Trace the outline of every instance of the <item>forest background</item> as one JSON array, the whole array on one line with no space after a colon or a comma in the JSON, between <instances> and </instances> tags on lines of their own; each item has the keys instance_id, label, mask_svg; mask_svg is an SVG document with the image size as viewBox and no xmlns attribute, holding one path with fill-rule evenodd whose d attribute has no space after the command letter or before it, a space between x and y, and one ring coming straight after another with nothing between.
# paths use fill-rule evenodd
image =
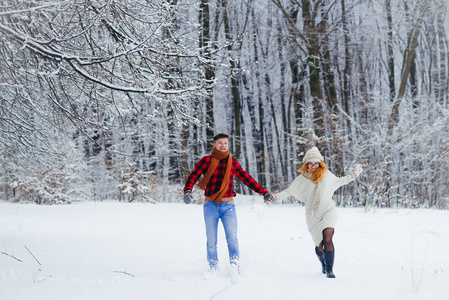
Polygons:
<instances>
[{"instance_id":1,"label":"forest background","mask_svg":"<svg viewBox=\"0 0 449 300\"><path fill-rule=\"evenodd\" d=\"M449 39L448 1L441 0L123 0L11 1L2 0L0 6L0 148L2 200L53 204L92 200L115 199L126 201L181 201L181 186L199 158L210 153L212 136L221 132L231 134L231 153L253 177L269 190L275 192L286 187L296 176L304 152L314 145L320 147L330 170L340 176L351 171L358 162L365 170L358 182L339 190L335 200L342 206L388 207L424 207L447 208L449 201ZM237 192L245 194L251 193L244 185L236 183Z\"/></svg>"}]
</instances>

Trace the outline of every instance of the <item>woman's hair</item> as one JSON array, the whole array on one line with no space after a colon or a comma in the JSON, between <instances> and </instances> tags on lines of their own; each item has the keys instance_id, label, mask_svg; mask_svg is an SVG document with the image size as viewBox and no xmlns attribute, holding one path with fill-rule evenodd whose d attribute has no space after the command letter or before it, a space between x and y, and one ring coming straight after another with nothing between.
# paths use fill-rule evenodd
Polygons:
<instances>
[{"instance_id":1,"label":"woman's hair","mask_svg":"<svg viewBox=\"0 0 449 300\"><path fill-rule=\"evenodd\" d=\"M308 168L308 166L306 162L299 170L300 173L304 173L308 174L312 173L312 177L311 180L313 183L317 183L323 179L324 172L328 170L327 169L326 165L324 162L320 162L319 165L319 167L313 172L311 172Z\"/></svg>"}]
</instances>

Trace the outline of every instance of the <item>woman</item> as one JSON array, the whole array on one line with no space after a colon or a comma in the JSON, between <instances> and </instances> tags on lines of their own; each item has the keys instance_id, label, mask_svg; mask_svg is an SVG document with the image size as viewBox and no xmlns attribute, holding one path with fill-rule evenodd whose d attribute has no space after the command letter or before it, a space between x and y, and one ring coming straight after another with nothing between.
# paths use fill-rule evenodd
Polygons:
<instances>
[{"instance_id":1,"label":"woman","mask_svg":"<svg viewBox=\"0 0 449 300\"><path fill-rule=\"evenodd\" d=\"M308 229L316 246L315 251L322 265L322 271L329 278L335 278L333 268L335 251L332 239L337 219L335 204L332 198L333 194L340 186L345 185L356 179L363 169L358 164L352 174L340 178L327 170L323 157L317 148L313 147L305 155L303 159L304 164L299 171L300 174L287 189L275 195L276 201L292 196L298 200L306 203L305 211Z\"/></svg>"}]
</instances>

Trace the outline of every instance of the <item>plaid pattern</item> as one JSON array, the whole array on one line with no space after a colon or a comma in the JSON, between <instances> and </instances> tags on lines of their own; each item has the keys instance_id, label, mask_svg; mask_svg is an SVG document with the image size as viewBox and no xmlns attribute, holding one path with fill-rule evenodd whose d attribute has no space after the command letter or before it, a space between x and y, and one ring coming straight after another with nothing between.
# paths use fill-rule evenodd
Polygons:
<instances>
[{"instance_id":1,"label":"plaid pattern","mask_svg":"<svg viewBox=\"0 0 449 300\"><path fill-rule=\"evenodd\" d=\"M232 159L232 164L230 172L230 178L228 188L224 196L225 197L234 197L236 194L233 189L233 177L235 175L245 184L254 191L262 195L268 192L267 190L263 188L260 184L245 171L241 167L236 159ZM205 189L205 196L209 197L220 190L222 180L226 170L226 159L220 161L215 171L212 175ZM206 173L211 161L211 156L204 156L197 164L195 168L188 177L185 184L184 190L192 190L194 185L198 180L201 175Z\"/></svg>"}]
</instances>

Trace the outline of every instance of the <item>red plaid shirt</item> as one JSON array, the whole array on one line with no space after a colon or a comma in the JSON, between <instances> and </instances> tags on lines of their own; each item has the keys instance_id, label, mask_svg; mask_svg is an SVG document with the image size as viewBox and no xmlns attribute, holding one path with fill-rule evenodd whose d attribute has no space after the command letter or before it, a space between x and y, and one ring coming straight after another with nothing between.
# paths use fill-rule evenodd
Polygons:
<instances>
[{"instance_id":1,"label":"red plaid shirt","mask_svg":"<svg viewBox=\"0 0 449 300\"><path fill-rule=\"evenodd\" d=\"M245 184L254 191L262 195L268 192L267 190L263 188L260 184L245 171L241 167L236 159L232 159L232 164L230 172L230 178L228 188L224 196L225 197L234 197L236 194L233 189L233 177L235 175ZM205 190L205 196L210 197L220 190L221 185L226 169L226 165L227 159L222 159L219 163L208 183ZM193 186L198 180L201 174L205 174L206 173L211 162L211 156L202 157L192 172L188 177L185 184L184 190L192 190Z\"/></svg>"}]
</instances>

